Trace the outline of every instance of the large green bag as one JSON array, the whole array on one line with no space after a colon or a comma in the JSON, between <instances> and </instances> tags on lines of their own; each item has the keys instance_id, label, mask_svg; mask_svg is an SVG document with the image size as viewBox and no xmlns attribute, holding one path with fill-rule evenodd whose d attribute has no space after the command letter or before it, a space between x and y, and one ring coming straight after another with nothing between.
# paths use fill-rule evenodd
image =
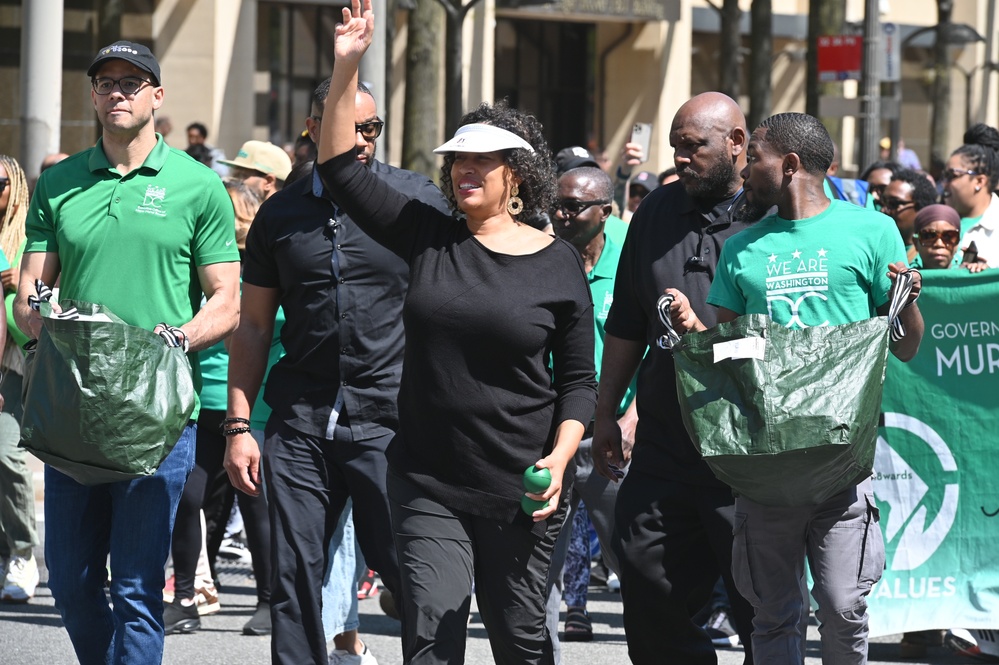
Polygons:
<instances>
[{"instance_id":1,"label":"large green bag","mask_svg":"<svg viewBox=\"0 0 999 665\"><path fill-rule=\"evenodd\" d=\"M787 329L763 315L747 315L700 333L687 333L674 350L678 392L687 431L716 476L739 494L764 505L788 506L817 504L869 476L873 465L889 340L888 319L881 317L839 326Z\"/></svg>"},{"instance_id":2,"label":"large green bag","mask_svg":"<svg viewBox=\"0 0 999 665\"><path fill-rule=\"evenodd\" d=\"M25 377L21 445L46 463L83 484L90 485L151 476L176 444L194 409L196 396L190 362L181 348L168 348L158 334L125 323L104 306L76 301L62 301L63 311L75 306L83 318L71 320L56 318L49 303L40 304L43 326L35 352L29 353ZM95 316L103 320L86 320Z\"/></svg>"}]
</instances>

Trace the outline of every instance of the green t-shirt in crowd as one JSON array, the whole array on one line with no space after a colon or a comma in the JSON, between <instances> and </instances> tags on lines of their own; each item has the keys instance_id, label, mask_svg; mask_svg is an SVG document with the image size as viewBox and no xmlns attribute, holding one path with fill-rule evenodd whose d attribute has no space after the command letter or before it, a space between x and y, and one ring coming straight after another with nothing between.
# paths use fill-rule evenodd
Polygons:
<instances>
[{"instance_id":1,"label":"green t-shirt in crowd","mask_svg":"<svg viewBox=\"0 0 999 665\"><path fill-rule=\"evenodd\" d=\"M29 341L29 337L22 332L17 326L13 314L13 304L16 297L16 291L5 294L5 304L7 320L7 327L9 335L18 346L22 348ZM16 254L12 266L17 269L20 265L20 261L25 247L25 243L23 240Z\"/></svg>"},{"instance_id":2,"label":"green t-shirt in crowd","mask_svg":"<svg viewBox=\"0 0 999 665\"><path fill-rule=\"evenodd\" d=\"M606 237L613 239L618 248L623 247L629 227L629 223L624 221L618 217L612 215L605 221L604 232Z\"/></svg>"},{"instance_id":3,"label":"green t-shirt in crowd","mask_svg":"<svg viewBox=\"0 0 999 665\"><path fill-rule=\"evenodd\" d=\"M267 367L261 387L253 406L250 419L252 429L263 430L273 410L264 400L264 388L272 367L284 356L285 352L280 336L285 320L283 308L279 307L276 313L274 331L268 358Z\"/></svg>"},{"instance_id":4,"label":"green t-shirt in crowd","mask_svg":"<svg viewBox=\"0 0 999 665\"><path fill-rule=\"evenodd\" d=\"M200 396L202 407L206 409L227 411L228 368L230 359L223 340L211 347L200 351L199 355L202 377L202 386ZM251 412L250 421L250 428L263 430L272 410L263 399L264 391L271 368L285 353L279 337L285 321L284 309L279 306L276 312L274 330L264 377Z\"/></svg>"},{"instance_id":5,"label":"green t-shirt in crowd","mask_svg":"<svg viewBox=\"0 0 999 665\"><path fill-rule=\"evenodd\" d=\"M594 307L595 342L594 355L597 373L597 379L599 383L605 333L604 328L608 314L613 303L614 285L623 243L623 236L619 241L607 231L607 225L605 221L605 244L600 256L587 277ZM637 374L632 380L619 407L619 414L623 413L631 403L634 398L637 387ZM619 219L626 231L628 225ZM616 219L612 217L607 220Z\"/></svg>"},{"instance_id":6,"label":"green t-shirt in crowd","mask_svg":"<svg viewBox=\"0 0 999 665\"><path fill-rule=\"evenodd\" d=\"M728 309L740 315L750 313L769 315L776 323L795 328L845 324L876 316L876 308L887 302L891 282L887 276L889 263L904 261L906 257L901 238L892 219L882 214L839 200L831 200L828 208L816 216L800 220L786 220L774 214L730 238L723 247L718 267L708 298L708 303Z\"/></svg>"},{"instance_id":7,"label":"green t-shirt in crowd","mask_svg":"<svg viewBox=\"0 0 999 665\"><path fill-rule=\"evenodd\" d=\"M57 252L60 263L60 297L102 304L129 324L151 330L161 321L177 327L191 320L199 308L203 296L196 268L212 264L238 261L232 203L218 175L183 152L169 147L157 134L157 144L140 167L123 176L108 162L100 139L96 146L68 158L41 174L26 219L27 252ZM196 387L201 387L196 354L190 354Z\"/></svg>"}]
</instances>

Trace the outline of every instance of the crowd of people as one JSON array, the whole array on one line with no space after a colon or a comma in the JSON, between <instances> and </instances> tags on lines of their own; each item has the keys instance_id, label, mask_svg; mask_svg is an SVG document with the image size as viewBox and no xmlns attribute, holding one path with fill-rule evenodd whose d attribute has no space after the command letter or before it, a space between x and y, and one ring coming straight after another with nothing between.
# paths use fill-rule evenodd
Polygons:
<instances>
[{"instance_id":1,"label":"crowd of people","mask_svg":"<svg viewBox=\"0 0 999 665\"><path fill-rule=\"evenodd\" d=\"M100 50L88 70L102 138L82 154L51 156L34 188L15 159L0 155L0 271L8 312L0 321L0 560L4 602L28 602L39 583L33 482L20 441L21 396L30 350L47 325L37 307L45 285L58 286L58 298L97 303L187 353L199 398L178 441L169 443L155 474L85 485L52 461L45 468L45 555L49 587L81 664L160 662L166 634L194 632L221 606L215 560L234 507L242 517L256 585L257 607L242 632L270 636L272 662L377 665L359 630L357 584L380 577L387 610L401 621L403 660L412 664L462 662L473 595L498 664L559 663L560 641L589 641L595 636L587 607L594 533L612 586L620 588L629 656L633 663L715 664L717 647L743 645L745 662L802 662L807 618L805 567L810 567L825 662L864 663L867 657L867 596L884 568L884 545L868 476L818 505L775 507L735 496L702 459L685 427L658 300L670 293L670 331L701 331L746 314L767 314L788 327L847 324L886 314L893 285L908 272L913 286L900 318L907 332L890 349L903 362L916 355L922 333L919 269L989 270L999 266L999 130L974 125L933 177L902 144L851 180L839 174L839 150L817 118L781 113L750 129L737 102L718 92L701 93L679 107L669 131L674 167L656 174L639 144L627 143L616 166L581 145L552 151L536 118L503 102L470 110L443 146L439 188L427 177L380 162L375 152L384 124L372 93L358 80L358 65L375 33L370 1L354 1L335 30L333 75L316 88L300 140L290 149L248 139L232 160L207 144L207 127L191 123L186 151L169 147L160 65L146 46L121 41ZM829 256L829 292L821 308L774 310L766 286L768 260L807 251ZM524 470L547 471L548 487L524 492ZM912 632L901 645L916 656L935 637Z\"/></svg>"}]
</instances>

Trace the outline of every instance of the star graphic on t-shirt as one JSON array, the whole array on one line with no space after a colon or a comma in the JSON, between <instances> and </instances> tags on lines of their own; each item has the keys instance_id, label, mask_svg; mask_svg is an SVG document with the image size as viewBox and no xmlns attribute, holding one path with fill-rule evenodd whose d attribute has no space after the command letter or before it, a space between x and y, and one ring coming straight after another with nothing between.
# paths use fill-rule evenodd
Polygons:
<instances>
[{"instance_id":1,"label":"star graphic on t-shirt","mask_svg":"<svg viewBox=\"0 0 999 665\"><path fill-rule=\"evenodd\" d=\"M792 254L792 257L795 259L799 259L801 255L801 253L799 250L795 250Z\"/></svg>"},{"instance_id":2,"label":"star graphic on t-shirt","mask_svg":"<svg viewBox=\"0 0 999 665\"><path fill-rule=\"evenodd\" d=\"M827 253L827 249L826 251L824 248L819 250L818 251L817 253L819 257L825 257Z\"/></svg>"},{"instance_id":3,"label":"star graphic on t-shirt","mask_svg":"<svg viewBox=\"0 0 999 665\"><path fill-rule=\"evenodd\" d=\"M777 256L776 254L772 254L768 257L770 263L775 263L777 258Z\"/></svg>"}]
</instances>

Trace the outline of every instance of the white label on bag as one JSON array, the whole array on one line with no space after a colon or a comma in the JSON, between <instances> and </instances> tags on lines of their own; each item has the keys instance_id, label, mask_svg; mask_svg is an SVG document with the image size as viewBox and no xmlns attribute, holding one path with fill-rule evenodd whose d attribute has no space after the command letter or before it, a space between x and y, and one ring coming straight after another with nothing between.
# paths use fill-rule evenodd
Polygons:
<instances>
[{"instance_id":1,"label":"white label on bag","mask_svg":"<svg viewBox=\"0 0 999 665\"><path fill-rule=\"evenodd\" d=\"M717 343L713 345L714 357L714 363L729 359L744 359L751 358L759 360L763 360L765 356L766 340L761 337L752 337L733 340Z\"/></svg>"}]
</instances>

